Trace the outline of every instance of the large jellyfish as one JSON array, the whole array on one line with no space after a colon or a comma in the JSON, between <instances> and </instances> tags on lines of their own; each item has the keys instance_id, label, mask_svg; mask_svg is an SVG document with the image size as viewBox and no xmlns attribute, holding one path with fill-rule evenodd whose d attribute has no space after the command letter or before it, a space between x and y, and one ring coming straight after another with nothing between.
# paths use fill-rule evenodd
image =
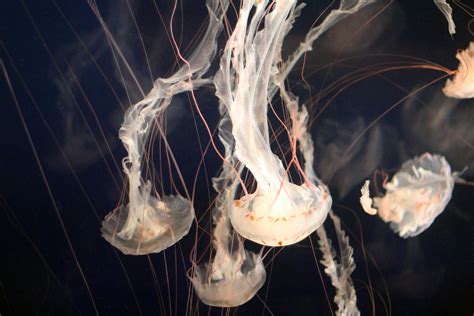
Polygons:
<instances>
[{"instance_id":1,"label":"large jellyfish","mask_svg":"<svg viewBox=\"0 0 474 316\"><path fill-rule=\"evenodd\" d=\"M294 17L296 1L279 1L273 4L272 11L266 14L267 1L262 1L256 5L255 11L249 23L250 12L255 1L244 1L240 11L239 19L234 31L225 48L220 71L216 76L217 93L227 108L233 124L232 132L236 143L235 155L252 173L257 183L257 190L252 194L247 194L235 202L229 213L233 226L243 237L264 245L281 246L298 242L314 231L326 219L327 211L318 192L306 184L298 186L289 181L286 171L278 157L273 154L270 147L267 117L267 108L269 84L272 72L276 71L276 64L279 60L283 39L287 30L288 16L290 20ZM263 28L258 32L259 23L265 24ZM235 71L235 80L230 79Z\"/></svg>"},{"instance_id":2,"label":"large jellyfish","mask_svg":"<svg viewBox=\"0 0 474 316\"><path fill-rule=\"evenodd\" d=\"M456 55L456 57L460 62L458 69L453 79L448 79L443 90L444 94L449 97L460 99L474 98L474 42L471 42L468 47L464 50L459 51Z\"/></svg>"},{"instance_id":3,"label":"large jellyfish","mask_svg":"<svg viewBox=\"0 0 474 316\"><path fill-rule=\"evenodd\" d=\"M428 228L439 214L443 211L451 198L455 180L450 166L444 157L434 154L426 153L405 162L402 166L401 170L396 173L390 181L384 184L387 193L382 197L376 197L372 200L374 205L372 208L372 201L369 196L368 185L368 181L366 181L361 191L362 195L361 200L361 204L365 211L370 214L378 214L382 220L390 223L391 228L403 238L417 236Z\"/></svg>"},{"instance_id":4,"label":"large jellyfish","mask_svg":"<svg viewBox=\"0 0 474 316\"><path fill-rule=\"evenodd\" d=\"M123 159L124 171L129 181L129 204L120 206L106 216L102 224L102 235L110 243L126 254L140 255L159 252L175 243L188 233L194 217L194 211L190 201L179 195L172 195L161 197L152 194L152 185L149 180L143 179L141 173L143 156L151 128L155 122L156 117L162 115L169 106L174 95L195 89L208 82L201 78L206 72L216 51L216 38L222 29L222 20L225 9L220 6L222 1L214 0L207 0L207 6L210 17L208 26L205 34L189 59L176 73L168 78L160 78L155 81L152 89L144 99L130 107L126 113L119 135L128 153L127 157Z\"/></svg>"},{"instance_id":5,"label":"large jellyfish","mask_svg":"<svg viewBox=\"0 0 474 316\"><path fill-rule=\"evenodd\" d=\"M330 13L322 24L311 29L306 38L294 54L292 54L279 70L283 40L303 6L296 7L296 1L292 0L272 2L271 7L267 8L268 1L253 1L247 0L242 3L237 24L225 47L221 60L220 69L215 78L216 94L228 110L233 126L232 132L236 144L235 155L251 172L257 183L256 191L251 194L244 189L244 196L235 202L229 213L232 224L236 231L244 237L260 244L274 246L282 246L295 243L305 238L321 225L327 216L331 203L330 196L319 189L313 184L306 182L299 186L289 181L287 172L279 158L272 152L269 141L267 110L267 103L271 98L297 61L305 52L311 50L312 42L339 20L373 1L341 1L340 8ZM294 156L291 161L297 161ZM254 4L255 10L251 12Z\"/></svg>"},{"instance_id":6,"label":"large jellyfish","mask_svg":"<svg viewBox=\"0 0 474 316\"><path fill-rule=\"evenodd\" d=\"M233 155L233 142L230 118L221 104L222 118L219 127L219 138L224 145L226 162L219 176L213 179L213 186L219 194L215 201L213 220L215 224L213 235L213 245L215 252L215 256L210 262L195 268L192 282L197 295L206 305L222 307L234 307L244 304L252 298L265 282L266 274L261 255L245 250L241 239L232 231L228 211L232 206L237 187L238 179L233 169L237 162Z\"/></svg>"}]
</instances>

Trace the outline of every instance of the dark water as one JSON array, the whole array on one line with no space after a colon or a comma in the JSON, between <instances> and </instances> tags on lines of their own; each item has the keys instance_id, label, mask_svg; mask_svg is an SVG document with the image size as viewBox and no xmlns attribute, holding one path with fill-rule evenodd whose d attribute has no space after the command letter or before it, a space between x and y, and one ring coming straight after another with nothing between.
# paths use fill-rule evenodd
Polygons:
<instances>
[{"instance_id":1,"label":"dark water","mask_svg":"<svg viewBox=\"0 0 474 316\"><path fill-rule=\"evenodd\" d=\"M148 257L132 257L119 254L100 236L100 221L119 201L123 183L120 162L125 153L117 136L125 107L141 95L122 62L120 74L103 31L87 3L75 1L46 1L7 1L0 3L1 55L68 236L86 277L100 314L109 315L162 314L185 314L188 290L185 270L190 267L189 254L194 243L195 228L178 246ZM472 100L456 101L445 98L441 92L443 80L408 98L364 134L342 162L341 155L366 126L384 111L416 89L444 74L433 70L412 69L392 71L368 78L349 87L332 99L333 94L313 105L314 115L328 101L329 106L314 122L312 132L316 147L316 171L327 182L335 170L329 184L334 200L334 210L341 217L350 236L357 267L353 276L362 315L369 314L373 308L367 285L377 292L374 302L376 314L413 315L471 315L474 310L474 247L473 219L474 188L457 184L450 203L427 231L415 238L401 239L381 220L363 213L358 203L360 185L377 170L395 171L405 160L427 151L445 155L454 171L469 167L464 176L472 181L474 163L474 105ZM0 259L0 314L5 315L54 314L93 314L94 310L41 174L6 82L2 75L0 92L2 103L0 130L1 139L0 180L1 207L0 234L3 247ZM458 33L452 38L448 34L446 21L431 1L406 1L391 2L367 27L362 25L388 4L385 0L340 23L315 43L314 51L307 56L305 68L308 73L337 59L349 58L329 69L307 77L313 93L356 68L367 68L380 63L400 64L408 56L424 59L454 70L458 64L453 55L473 39L468 30L469 15L453 4ZM299 244L285 248L266 269L271 278L259 293L269 309L257 298L230 313L241 315L270 314L268 309L276 315L329 315L330 311L308 238ZM153 2L129 1L140 31L135 27L126 0L99 2L100 9L145 93L152 85L139 34L143 40L154 78L166 75L175 61L175 56ZM168 137L185 179L190 188L201 158L199 140L205 144L209 139L186 94L175 98L168 114ZM207 16L203 1L183 1L175 18L175 36L181 39L181 47L187 47ZM195 207L198 217L204 213L213 195L209 180L220 168L220 160L212 150L206 155L206 170L200 169L195 195ZM288 53L304 37L304 32L329 2L313 1L306 7L287 40L284 52ZM217 105L210 87L197 92L199 104L210 126L215 126L218 120ZM301 65L290 77L294 92L305 102L310 96L300 76ZM169 23L173 1L156 1L164 20ZM207 314L208 308L195 300L191 309ZM331 301L335 293L324 273L323 279ZM163 190L170 192L169 176L165 175ZM62 156L58 144L66 153L73 170ZM204 239L199 243L202 251L209 241ZM158 277L154 282L150 261ZM222 310L214 308L210 312L220 314ZM372 256L367 261L363 249ZM121 74L129 89L124 89Z\"/></svg>"}]
</instances>

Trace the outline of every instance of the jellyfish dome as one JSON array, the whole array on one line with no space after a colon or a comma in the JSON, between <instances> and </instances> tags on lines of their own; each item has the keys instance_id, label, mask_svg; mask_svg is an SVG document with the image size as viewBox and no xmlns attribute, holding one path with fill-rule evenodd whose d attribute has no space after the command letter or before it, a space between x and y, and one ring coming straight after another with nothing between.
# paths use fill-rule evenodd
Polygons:
<instances>
[{"instance_id":1,"label":"jellyfish dome","mask_svg":"<svg viewBox=\"0 0 474 316\"><path fill-rule=\"evenodd\" d=\"M443 156L426 153L418 157L416 157L404 163L401 168L385 186L386 192L383 197L374 199L374 205L378 210L378 214L385 222L389 222L392 229L404 238L411 237L418 235L427 229L435 219L445 208L451 198L454 185L454 179L452 175L450 166Z\"/></svg>"},{"instance_id":2,"label":"jellyfish dome","mask_svg":"<svg viewBox=\"0 0 474 316\"><path fill-rule=\"evenodd\" d=\"M200 299L207 305L219 307L234 307L239 306L249 301L263 285L266 278L266 274L261 256L257 254L244 250L244 256L237 258L220 258L224 260L223 265L228 267L227 270L214 270L210 277L208 274L209 266L197 267L195 272L195 276L192 281L195 290Z\"/></svg>"},{"instance_id":3,"label":"jellyfish dome","mask_svg":"<svg viewBox=\"0 0 474 316\"><path fill-rule=\"evenodd\" d=\"M452 80L448 79L443 90L444 94L449 97L460 99L474 98L474 42L471 42L468 48L457 53L456 57L460 62L457 72Z\"/></svg>"},{"instance_id":4,"label":"jellyfish dome","mask_svg":"<svg viewBox=\"0 0 474 316\"><path fill-rule=\"evenodd\" d=\"M192 281L196 293L202 302L210 306L223 307L234 307L242 305L251 299L263 285L266 278L266 274L261 255L248 251L243 248L243 243L237 238L224 238L228 241L223 243L219 240L215 241L216 254L212 262L196 267ZM216 227L217 231L223 228L223 231L216 233L222 235L226 230L229 234L229 230L221 226L229 227L228 218L222 217Z\"/></svg>"},{"instance_id":5,"label":"jellyfish dome","mask_svg":"<svg viewBox=\"0 0 474 316\"><path fill-rule=\"evenodd\" d=\"M189 201L178 195L171 195L165 196L161 199L152 196L148 193L143 195L148 198L137 208L132 209L131 204L123 205L117 208L106 216L102 223L101 231L103 236L107 241L125 254L134 255L141 255L159 252L167 248L178 241L188 233L194 218L192 205Z\"/></svg>"},{"instance_id":6,"label":"jellyfish dome","mask_svg":"<svg viewBox=\"0 0 474 316\"><path fill-rule=\"evenodd\" d=\"M261 244L272 246L283 246L299 242L317 229L324 221L331 206L332 202L330 195L318 187L304 184L299 186L286 181L282 183L281 190L260 191L254 194L246 196L236 201L230 211L230 215L234 228L244 237Z\"/></svg>"}]
</instances>

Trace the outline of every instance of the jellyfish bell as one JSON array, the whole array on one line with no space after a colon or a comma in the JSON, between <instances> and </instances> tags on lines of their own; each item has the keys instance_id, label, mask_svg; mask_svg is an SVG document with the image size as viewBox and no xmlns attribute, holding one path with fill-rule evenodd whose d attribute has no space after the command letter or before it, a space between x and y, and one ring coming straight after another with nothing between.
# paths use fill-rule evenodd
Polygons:
<instances>
[{"instance_id":1,"label":"jellyfish bell","mask_svg":"<svg viewBox=\"0 0 474 316\"><path fill-rule=\"evenodd\" d=\"M195 275L192 281L195 290L201 301L210 306L223 307L234 307L242 305L250 300L263 285L266 278L266 274L261 256L258 254L244 250L244 254L243 258L229 258L227 263L228 267L226 271L214 270L213 274L209 279L208 274L209 266L199 267L195 270Z\"/></svg>"},{"instance_id":2,"label":"jellyfish bell","mask_svg":"<svg viewBox=\"0 0 474 316\"><path fill-rule=\"evenodd\" d=\"M474 42L471 42L468 47L464 50L459 51L456 55L456 57L460 62L458 69L453 79L448 79L443 89L443 93L447 96L452 98L463 99L474 98Z\"/></svg>"},{"instance_id":3,"label":"jellyfish bell","mask_svg":"<svg viewBox=\"0 0 474 316\"><path fill-rule=\"evenodd\" d=\"M438 215L442 213L451 198L455 180L451 172L450 166L443 156L426 153L404 163L401 168L385 186L386 192L383 197L377 197L373 199L375 208L377 208L377 213L383 221L390 223L391 228L403 238L417 236L428 228L433 222Z\"/></svg>"},{"instance_id":4,"label":"jellyfish bell","mask_svg":"<svg viewBox=\"0 0 474 316\"><path fill-rule=\"evenodd\" d=\"M228 243L215 242L216 254L212 262L196 267L193 278L191 280L197 295L201 301L210 306L223 307L234 307L239 306L249 301L258 291L264 284L266 277L266 272L263 263L261 253L255 253L244 249L242 241L235 238ZM228 220L222 217L220 221L228 221L225 225L229 225Z\"/></svg>"},{"instance_id":5,"label":"jellyfish bell","mask_svg":"<svg viewBox=\"0 0 474 316\"><path fill-rule=\"evenodd\" d=\"M215 224L213 235L213 247L216 255L207 264L195 266L194 274L191 280L197 295L204 304L219 307L234 307L242 305L251 299L264 284L266 277L266 273L262 258L262 253L255 253L244 249L243 242L232 229L228 214L229 206L233 200L238 181L228 166L224 166L222 174L214 179L214 187L218 190L225 184L224 179L230 180L231 184L225 189L220 194L216 199L213 220ZM229 161L233 161L233 157L227 156ZM221 124L220 133L224 129Z\"/></svg>"},{"instance_id":6,"label":"jellyfish bell","mask_svg":"<svg viewBox=\"0 0 474 316\"><path fill-rule=\"evenodd\" d=\"M149 189L150 185L147 185L148 194L143 194L144 200L132 207L130 203L126 205L121 205L106 216L102 223L101 232L103 237L112 245L125 254L130 255L141 255L159 252L174 244L185 236L189 232L194 216L193 208L191 202L178 195L166 195L161 199L150 195Z\"/></svg>"},{"instance_id":7,"label":"jellyfish bell","mask_svg":"<svg viewBox=\"0 0 474 316\"><path fill-rule=\"evenodd\" d=\"M316 186L304 184L300 186L284 180L280 189L271 189L267 191L258 191L253 194L245 196L239 200L236 200L229 213L233 227L245 238L264 245L271 246L283 246L296 243L304 239L317 229L325 220L332 203L332 199L328 192Z\"/></svg>"}]
</instances>

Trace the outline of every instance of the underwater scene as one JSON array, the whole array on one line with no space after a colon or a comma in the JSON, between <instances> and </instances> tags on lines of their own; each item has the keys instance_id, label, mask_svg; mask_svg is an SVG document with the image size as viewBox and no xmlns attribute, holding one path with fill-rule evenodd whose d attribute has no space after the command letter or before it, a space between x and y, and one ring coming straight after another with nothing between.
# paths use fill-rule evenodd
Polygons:
<instances>
[{"instance_id":1,"label":"underwater scene","mask_svg":"<svg viewBox=\"0 0 474 316\"><path fill-rule=\"evenodd\" d=\"M470 315L474 314L474 6L469 0L119 0L58 1L8 0L0 3L1 132L0 237L4 247L0 261L0 315Z\"/></svg>"}]
</instances>

